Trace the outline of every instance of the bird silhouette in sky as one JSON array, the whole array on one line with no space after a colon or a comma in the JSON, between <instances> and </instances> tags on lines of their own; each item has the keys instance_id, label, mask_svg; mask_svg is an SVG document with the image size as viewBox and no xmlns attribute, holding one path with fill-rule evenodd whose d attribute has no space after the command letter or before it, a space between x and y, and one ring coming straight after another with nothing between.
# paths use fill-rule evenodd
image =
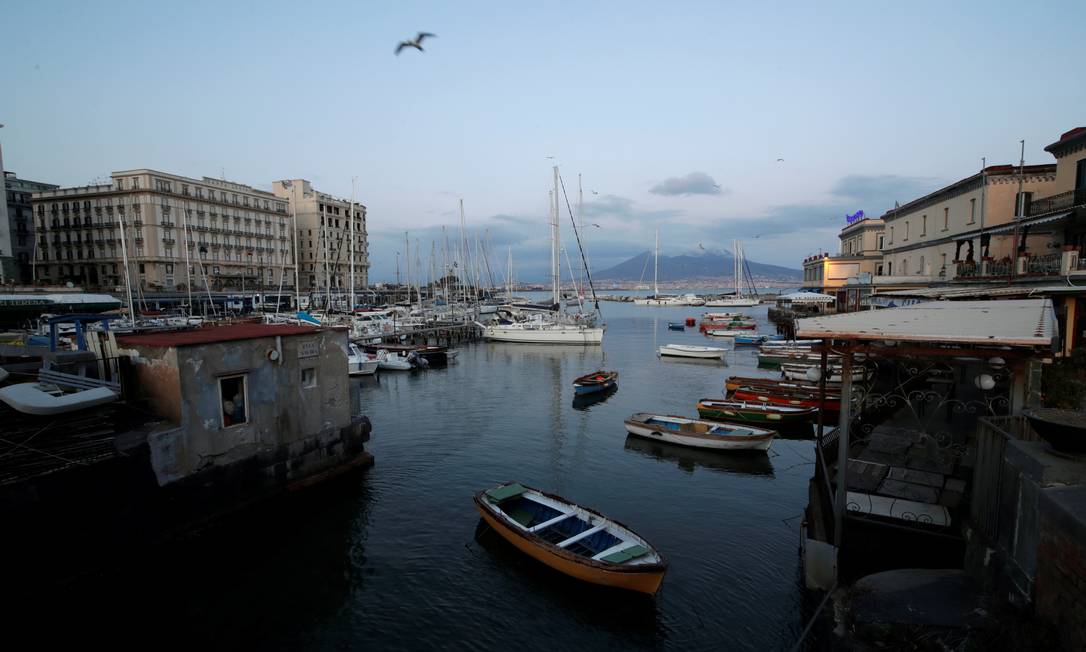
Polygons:
<instances>
[{"instance_id":1,"label":"bird silhouette in sky","mask_svg":"<svg viewBox=\"0 0 1086 652\"><path fill-rule=\"evenodd\" d=\"M600 193L597 191L593 190L590 192L594 195L598 195Z\"/></svg>"},{"instance_id":2,"label":"bird silhouette in sky","mask_svg":"<svg viewBox=\"0 0 1086 652\"><path fill-rule=\"evenodd\" d=\"M592 226L596 227L597 228L602 228L599 224L593 223L592 222Z\"/></svg>"},{"instance_id":3,"label":"bird silhouette in sky","mask_svg":"<svg viewBox=\"0 0 1086 652\"><path fill-rule=\"evenodd\" d=\"M699 241L698 245L700 250L705 250L704 246Z\"/></svg>"},{"instance_id":4,"label":"bird silhouette in sky","mask_svg":"<svg viewBox=\"0 0 1086 652\"><path fill-rule=\"evenodd\" d=\"M777 158L777 162L784 162L784 159L782 158Z\"/></svg>"},{"instance_id":5,"label":"bird silhouette in sky","mask_svg":"<svg viewBox=\"0 0 1086 652\"><path fill-rule=\"evenodd\" d=\"M436 35L431 33L419 32L415 39L411 40L401 41L398 45L395 51L395 55L399 55L404 48L414 48L421 52L425 52L421 45L422 41L426 38L431 37L436 37Z\"/></svg>"}]
</instances>

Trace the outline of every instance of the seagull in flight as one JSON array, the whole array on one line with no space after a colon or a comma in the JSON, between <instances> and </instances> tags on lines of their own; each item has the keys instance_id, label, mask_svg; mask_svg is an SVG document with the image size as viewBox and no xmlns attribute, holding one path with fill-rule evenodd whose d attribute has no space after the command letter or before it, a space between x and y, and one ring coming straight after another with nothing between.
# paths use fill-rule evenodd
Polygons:
<instances>
[{"instance_id":1,"label":"seagull in flight","mask_svg":"<svg viewBox=\"0 0 1086 652\"><path fill-rule=\"evenodd\" d=\"M777 158L777 162L784 162L784 159L782 158Z\"/></svg>"},{"instance_id":2,"label":"seagull in flight","mask_svg":"<svg viewBox=\"0 0 1086 652\"><path fill-rule=\"evenodd\" d=\"M400 42L395 50L395 54L399 55L404 48L414 48L421 52L425 51L421 46L422 41L426 38L431 37L436 37L436 34L421 32L412 40L408 40Z\"/></svg>"},{"instance_id":3,"label":"seagull in flight","mask_svg":"<svg viewBox=\"0 0 1086 652\"><path fill-rule=\"evenodd\" d=\"M594 195L598 195L600 193L597 191L593 190L590 192Z\"/></svg>"}]
</instances>

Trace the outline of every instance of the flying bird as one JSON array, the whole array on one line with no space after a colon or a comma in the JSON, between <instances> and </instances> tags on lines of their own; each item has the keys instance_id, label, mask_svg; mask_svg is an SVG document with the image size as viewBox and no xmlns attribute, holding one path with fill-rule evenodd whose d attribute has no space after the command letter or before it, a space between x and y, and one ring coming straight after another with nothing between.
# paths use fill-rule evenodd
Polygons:
<instances>
[{"instance_id":1,"label":"flying bird","mask_svg":"<svg viewBox=\"0 0 1086 652\"><path fill-rule=\"evenodd\" d=\"M431 37L436 37L436 34L421 32L412 40L408 40L400 42L395 50L395 54L399 55L404 48L414 48L421 52L425 51L421 46L422 41L426 38Z\"/></svg>"},{"instance_id":2,"label":"flying bird","mask_svg":"<svg viewBox=\"0 0 1086 652\"><path fill-rule=\"evenodd\" d=\"M597 228L603 228L599 225L600 224L592 223L592 227L593 226Z\"/></svg>"},{"instance_id":3,"label":"flying bird","mask_svg":"<svg viewBox=\"0 0 1086 652\"><path fill-rule=\"evenodd\" d=\"M699 249L703 250L705 249L701 242L698 243Z\"/></svg>"},{"instance_id":4,"label":"flying bird","mask_svg":"<svg viewBox=\"0 0 1086 652\"><path fill-rule=\"evenodd\" d=\"M784 162L784 159L782 158L777 158L777 162Z\"/></svg>"},{"instance_id":5,"label":"flying bird","mask_svg":"<svg viewBox=\"0 0 1086 652\"><path fill-rule=\"evenodd\" d=\"M600 193L597 191L593 190L591 191L593 195L597 195Z\"/></svg>"}]
</instances>

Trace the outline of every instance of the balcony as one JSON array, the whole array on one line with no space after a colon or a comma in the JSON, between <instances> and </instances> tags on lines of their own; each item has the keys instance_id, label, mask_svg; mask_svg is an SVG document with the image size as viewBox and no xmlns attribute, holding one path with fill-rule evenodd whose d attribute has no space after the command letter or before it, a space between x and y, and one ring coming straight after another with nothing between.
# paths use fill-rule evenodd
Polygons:
<instances>
[{"instance_id":1,"label":"balcony","mask_svg":"<svg viewBox=\"0 0 1086 652\"><path fill-rule=\"evenodd\" d=\"M175 227L175 223L172 222L172 221L164 220L160 222L160 226L164 228L171 228Z\"/></svg>"},{"instance_id":2,"label":"balcony","mask_svg":"<svg viewBox=\"0 0 1086 652\"><path fill-rule=\"evenodd\" d=\"M1064 210L1079 206L1086 206L1086 187L1038 199L1034 199L1026 212L1028 217L1038 216L1057 211Z\"/></svg>"},{"instance_id":3,"label":"balcony","mask_svg":"<svg viewBox=\"0 0 1086 652\"><path fill-rule=\"evenodd\" d=\"M1027 259L1026 270L1027 274L1050 275L1056 275L1060 274L1062 254L1057 253L1043 255L1031 256Z\"/></svg>"}]
</instances>

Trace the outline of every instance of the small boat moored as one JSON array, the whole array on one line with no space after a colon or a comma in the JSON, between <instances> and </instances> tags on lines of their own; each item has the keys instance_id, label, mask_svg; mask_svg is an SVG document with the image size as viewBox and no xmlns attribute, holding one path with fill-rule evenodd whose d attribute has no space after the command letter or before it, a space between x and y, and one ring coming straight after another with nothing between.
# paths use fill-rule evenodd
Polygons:
<instances>
[{"instance_id":1,"label":"small boat moored","mask_svg":"<svg viewBox=\"0 0 1086 652\"><path fill-rule=\"evenodd\" d=\"M674 331L685 331L685 323L669 322L668 325L668 329Z\"/></svg>"},{"instance_id":2,"label":"small boat moored","mask_svg":"<svg viewBox=\"0 0 1086 652\"><path fill-rule=\"evenodd\" d=\"M599 370L575 379L573 383L575 394L582 395L602 392L617 388L618 376L618 371L609 371Z\"/></svg>"},{"instance_id":3,"label":"small boat moored","mask_svg":"<svg viewBox=\"0 0 1086 652\"><path fill-rule=\"evenodd\" d=\"M652 594L658 592L668 566L666 559L648 542L627 527L593 510L575 504L565 499L513 482L475 493L474 501L484 521L516 548L555 570L574 578L594 584Z\"/></svg>"},{"instance_id":4,"label":"small boat moored","mask_svg":"<svg viewBox=\"0 0 1086 652\"><path fill-rule=\"evenodd\" d=\"M660 347L658 352L660 356L682 357L706 359L723 359L726 349L718 347L694 346L688 345L668 344Z\"/></svg>"},{"instance_id":5,"label":"small boat moored","mask_svg":"<svg viewBox=\"0 0 1086 652\"><path fill-rule=\"evenodd\" d=\"M750 403L742 401L733 401L703 398L697 403L697 409L700 416L709 419L728 421L736 421L766 423L770 422L789 423L797 423L812 420L817 414L819 408L809 407L798 407L761 403Z\"/></svg>"},{"instance_id":6,"label":"small boat moored","mask_svg":"<svg viewBox=\"0 0 1086 652\"><path fill-rule=\"evenodd\" d=\"M636 413L624 421L626 429L632 435L689 447L728 451L768 451L775 433L771 430L731 424L725 424L677 416Z\"/></svg>"},{"instance_id":7,"label":"small boat moored","mask_svg":"<svg viewBox=\"0 0 1086 652\"><path fill-rule=\"evenodd\" d=\"M368 354L362 351L357 345L353 344L349 344L348 362L348 372L350 376L362 376L375 374L379 365L379 360L375 354Z\"/></svg>"}]
</instances>

